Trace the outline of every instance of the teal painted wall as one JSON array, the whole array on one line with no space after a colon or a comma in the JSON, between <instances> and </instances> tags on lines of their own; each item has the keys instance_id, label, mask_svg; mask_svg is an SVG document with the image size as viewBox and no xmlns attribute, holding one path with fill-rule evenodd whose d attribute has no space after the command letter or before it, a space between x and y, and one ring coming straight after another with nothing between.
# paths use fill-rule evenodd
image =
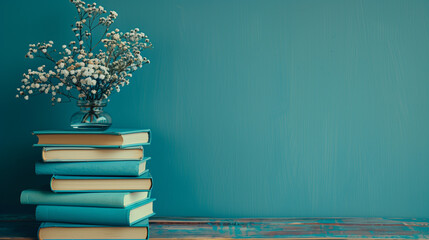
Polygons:
<instances>
[{"instance_id":1,"label":"teal painted wall","mask_svg":"<svg viewBox=\"0 0 429 240\"><path fill-rule=\"evenodd\" d=\"M231 1L227 0L209 1L140 1L136 0L118 1L101 1L102 5L120 13L116 26L123 30L138 27L148 34L156 48L146 53L153 63L135 74L131 85L112 97L108 109L117 127L140 127L153 129L153 145L147 148L147 154L154 157L149 166L155 179L154 194L158 199L155 209L158 215L183 216L240 217L321 216L370 216L429 217L429 1L371 1L332 0L318 1ZM50 107L49 99L41 97L27 102L14 99L15 91L23 71L38 64L23 58L29 43L51 40L60 45L73 37L68 25L73 22L74 8L68 1L1 1L1 62L2 84L0 97L2 102L0 179L1 191L0 205L2 212L25 212L31 209L18 205L20 190L48 182L49 177L34 176L33 162L40 157L40 150L30 147L36 139L29 133L33 130L66 127L69 116L77 109L72 103Z\"/></svg>"}]
</instances>

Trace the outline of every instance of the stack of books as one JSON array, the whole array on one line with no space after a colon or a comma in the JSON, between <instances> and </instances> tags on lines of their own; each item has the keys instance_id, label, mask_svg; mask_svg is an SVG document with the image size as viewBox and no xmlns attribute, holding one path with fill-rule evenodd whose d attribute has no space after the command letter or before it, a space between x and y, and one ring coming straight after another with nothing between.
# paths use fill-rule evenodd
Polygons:
<instances>
[{"instance_id":1,"label":"stack of books","mask_svg":"<svg viewBox=\"0 0 429 240\"><path fill-rule=\"evenodd\" d=\"M38 234L39 239L149 239L148 218L154 215L153 208L153 199L151 198L152 178L146 166L147 161L151 159L144 156L143 145L149 145L151 139L150 130L134 130L111 129L103 131L37 131L33 133L40 139L35 146L43 147L42 160L36 163L35 169L37 174L52 175L49 189L32 189L24 190L21 194L21 204L36 204L36 220L42 222Z\"/></svg>"}]
</instances>

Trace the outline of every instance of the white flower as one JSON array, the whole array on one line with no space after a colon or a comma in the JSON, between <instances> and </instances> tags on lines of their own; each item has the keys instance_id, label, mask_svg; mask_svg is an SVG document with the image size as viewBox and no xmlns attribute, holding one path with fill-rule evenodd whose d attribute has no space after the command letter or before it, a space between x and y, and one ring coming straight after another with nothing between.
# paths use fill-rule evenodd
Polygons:
<instances>
[{"instance_id":1,"label":"white flower","mask_svg":"<svg viewBox=\"0 0 429 240\"><path fill-rule=\"evenodd\" d=\"M92 90L91 92L92 94L96 94L97 91L96 90Z\"/></svg>"},{"instance_id":2,"label":"white flower","mask_svg":"<svg viewBox=\"0 0 429 240\"><path fill-rule=\"evenodd\" d=\"M28 100L29 98L29 96L27 95L23 97L25 98L23 99Z\"/></svg>"},{"instance_id":3,"label":"white flower","mask_svg":"<svg viewBox=\"0 0 429 240\"><path fill-rule=\"evenodd\" d=\"M59 96L57 99L58 104L60 101L61 103L61 98Z\"/></svg>"},{"instance_id":4,"label":"white flower","mask_svg":"<svg viewBox=\"0 0 429 240\"><path fill-rule=\"evenodd\" d=\"M65 69L63 69L62 71L61 69L61 74L65 76L63 77L67 77L69 75L69 71ZM61 82L60 84L62 84Z\"/></svg>"},{"instance_id":5,"label":"white flower","mask_svg":"<svg viewBox=\"0 0 429 240\"><path fill-rule=\"evenodd\" d=\"M64 48L68 47L66 45L62 45L62 48L66 49Z\"/></svg>"},{"instance_id":6,"label":"white flower","mask_svg":"<svg viewBox=\"0 0 429 240\"><path fill-rule=\"evenodd\" d=\"M48 51L45 49L40 50L44 53L46 53Z\"/></svg>"},{"instance_id":7,"label":"white flower","mask_svg":"<svg viewBox=\"0 0 429 240\"><path fill-rule=\"evenodd\" d=\"M31 94L34 92L31 90L29 90L28 93Z\"/></svg>"},{"instance_id":8,"label":"white flower","mask_svg":"<svg viewBox=\"0 0 429 240\"><path fill-rule=\"evenodd\" d=\"M88 84L89 85L92 79L90 77L86 77L88 78L82 79L80 80L81 84Z\"/></svg>"}]
</instances>

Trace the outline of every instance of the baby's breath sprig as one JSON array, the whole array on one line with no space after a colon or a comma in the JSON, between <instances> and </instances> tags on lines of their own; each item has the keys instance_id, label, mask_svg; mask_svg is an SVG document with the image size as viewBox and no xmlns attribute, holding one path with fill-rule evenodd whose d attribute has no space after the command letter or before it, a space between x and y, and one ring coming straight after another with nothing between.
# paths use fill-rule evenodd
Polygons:
<instances>
[{"instance_id":1,"label":"baby's breath sprig","mask_svg":"<svg viewBox=\"0 0 429 240\"><path fill-rule=\"evenodd\" d=\"M18 93L16 97L28 100L31 95L42 94L50 94L52 104L62 102L62 96L69 100L74 99L89 100L87 101L106 99L114 92L120 92L121 87L128 85L133 72L151 62L146 57L142 57L141 52L146 49L152 47L149 37L136 28L125 33L117 29L110 31L110 27L114 22L118 15L115 11L108 12L101 6L97 6L96 3L88 4L80 0L71 0L77 11L76 22L71 26L76 39L62 46L60 50L53 49L54 42L31 44L25 57L30 59L39 58L46 59L53 67L47 71L46 65L39 66L36 70L28 69L27 73L24 73L21 82L21 86L17 88ZM101 36L95 40L93 36L97 28L103 28Z\"/></svg>"}]
</instances>

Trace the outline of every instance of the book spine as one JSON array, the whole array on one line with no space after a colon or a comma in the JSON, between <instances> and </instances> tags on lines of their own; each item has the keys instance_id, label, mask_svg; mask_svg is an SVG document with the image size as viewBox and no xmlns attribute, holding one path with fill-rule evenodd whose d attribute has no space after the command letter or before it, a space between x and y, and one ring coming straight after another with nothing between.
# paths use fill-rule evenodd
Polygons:
<instances>
[{"instance_id":1,"label":"book spine","mask_svg":"<svg viewBox=\"0 0 429 240\"><path fill-rule=\"evenodd\" d=\"M35 168L36 174L41 175L63 175L86 176L139 176L139 165L141 161L107 161L105 162L72 162L50 163L43 163L37 162Z\"/></svg>"},{"instance_id":2,"label":"book spine","mask_svg":"<svg viewBox=\"0 0 429 240\"><path fill-rule=\"evenodd\" d=\"M136 147L141 146L150 145L150 142L146 142L148 143L141 143L122 145L84 145L68 144L70 145L62 144L38 144L40 143L33 144L33 147L78 147L101 148L121 148Z\"/></svg>"},{"instance_id":3,"label":"book spine","mask_svg":"<svg viewBox=\"0 0 429 240\"><path fill-rule=\"evenodd\" d=\"M29 196L30 194L30 193L26 191L22 191L20 197L20 203L23 204L36 204L32 201L34 200Z\"/></svg>"},{"instance_id":4,"label":"book spine","mask_svg":"<svg viewBox=\"0 0 429 240\"><path fill-rule=\"evenodd\" d=\"M101 207L124 208L124 195L119 193L114 194L96 193L74 193L70 194L66 193L57 194L50 192L31 190L24 190L21 194L20 200L21 204L48 205L55 205L78 206Z\"/></svg>"},{"instance_id":5,"label":"book spine","mask_svg":"<svg viewBox=\"0 0 429 240\"><path fill-rule=\"evenodd\" d=\"M102 225L125 226L130 226L129 219L129 209L111 208L83 207L63 206L39 205L36 209L36 221L57 222L72 223L87 224Z\"/></svg>"},{"instance_id":6,"label":"book spine","mask_svg":"<svg viewBox=\"0 0 429 240\"><path fill-rule=\"evenodd\" d=\"M76 227L83 227L81 228L88 227L100 227L98 228L107 227L112 227L109 225L96 225L90 224L92 225L86 224L82 224L68 223L50 222L42 222L40 227L44 228L53 227L71 227L69 228ZM146 218L142 220L137 222L134 224L132 224L132 227L146 227L146 229L149 225L149 220L150 219Z\"/></svg>"}]
</instances>

